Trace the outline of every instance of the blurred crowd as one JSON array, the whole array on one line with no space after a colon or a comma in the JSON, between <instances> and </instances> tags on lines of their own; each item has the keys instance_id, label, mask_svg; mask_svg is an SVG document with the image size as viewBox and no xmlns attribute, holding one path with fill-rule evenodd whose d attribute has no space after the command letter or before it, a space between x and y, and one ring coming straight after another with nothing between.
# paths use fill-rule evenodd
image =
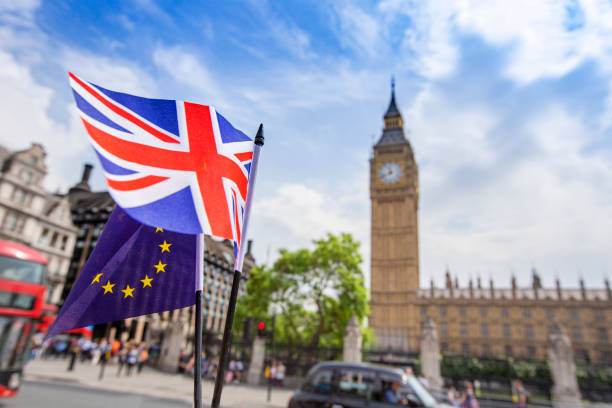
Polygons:
<instances>
[{"instance_id":1,"label":"blurred crowd","mask_svg":"<svg viewBox=\"0 0 612 408\"><path fill-rule=\"evenodd\" d=\"M62 335L56 336L43 342L42 334L33 336L32 358L48 359L53 358L69 359L69 370L73 369L75 363L104 364L111 362L117 364L118 370L116 375L119 376L123 373L129 377L133 371L140 373L143 367L159 356L159 345L153 345L148 347L141 343L130 341L123 342L119 340L109 342L105 339L93 341L85 337Z\"/></svg>"},{"instance_id":2,"label":"blurred crowd","mask_svg":"<svg viewBox=\"0 0 612 408\"><path fill-rule=\"evenodd\" d=\"M224 383L233 383L237 384L243 382L244 378L245 365L242 360L236 357L232 357L225 371ZM208 358L204 352L202 354L202 366L201 373L202 377L208 378L212 380L216 379L219 363L219 357ZM194 372L195 356L194 352L190 354L182 351L179 358L178 372L193 375Z\"/></svg>"}]
</instances>

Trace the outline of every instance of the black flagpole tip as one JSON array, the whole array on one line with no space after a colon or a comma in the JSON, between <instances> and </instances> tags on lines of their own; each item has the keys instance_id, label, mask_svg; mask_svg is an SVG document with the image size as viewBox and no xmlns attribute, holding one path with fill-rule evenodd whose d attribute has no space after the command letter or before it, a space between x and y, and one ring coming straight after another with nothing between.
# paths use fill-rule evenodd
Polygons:
<instances>
[{"instance_id":1,"label":"black flagpole tip","mask_svg":"<svg viewBox=\"0 0 612 408\"><path fill-rule=\"evenodd\" d=\"M260 124L255 138L254 143L258 145L259 146L263 146L264 144L263 128L263 124Z\"/></svg>"}]
</instances>

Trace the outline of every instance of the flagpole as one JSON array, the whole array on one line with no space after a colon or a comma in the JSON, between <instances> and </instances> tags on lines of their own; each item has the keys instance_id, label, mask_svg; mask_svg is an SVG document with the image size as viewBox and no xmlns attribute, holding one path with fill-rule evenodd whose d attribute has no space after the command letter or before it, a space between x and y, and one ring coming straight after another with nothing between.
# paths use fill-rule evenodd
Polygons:
<instances>
[{"instance_id":1,"label":"flagpole","mask_svg":"<svg viewBox=\"0 0 612 408\"><path fill-rule=\"evenodd\" d=\"M235 264L233 281L230 295L223 336L221 352L217 372L211 408L218 408L220 403L222 389L224 379L225 367L227 363L230 346L232 329L237 299L238 291L242 273L242 269L245 252L248 223L251 207L254 186L257 173L258 163L261 148L264 144L263 126L261 123L253 144L255 144L252 158L246 198L242 230L242 237Z\"/></svg>"},{"instance_id":2,"label":"flagpole","mask_svg":"<svg viewBox=\"0 0 612 408\"><path fill-rule=\"evenodd\" d=\"M196 257L196 273L195 280L196 284L195 299L195 323L194 344L195 348L194 353L194 408L201 408L202 404L201 370L202 366L202 301L203 279L204 258L205 248L205 241L204 234L197 234Z\"/></svg>"}]
</instances>

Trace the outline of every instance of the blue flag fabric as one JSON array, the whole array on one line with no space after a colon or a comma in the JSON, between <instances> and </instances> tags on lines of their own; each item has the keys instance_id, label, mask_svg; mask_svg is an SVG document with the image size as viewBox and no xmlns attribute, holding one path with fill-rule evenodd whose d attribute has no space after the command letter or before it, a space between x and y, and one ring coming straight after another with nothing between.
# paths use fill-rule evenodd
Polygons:
<instances>
[{"instance_id":1,"label":"blue flag fabric","mask_svg":"<svg viewBox=\"0 0 612 408\"><path fill-rule=\"evenodd\" d=\"M191 306L195 303L196 235L181 234L147 226L130 218L120 207L116 207L109 219L94 249L48 333L47 337L80 327Z\"/></svg>"}]
</instances>

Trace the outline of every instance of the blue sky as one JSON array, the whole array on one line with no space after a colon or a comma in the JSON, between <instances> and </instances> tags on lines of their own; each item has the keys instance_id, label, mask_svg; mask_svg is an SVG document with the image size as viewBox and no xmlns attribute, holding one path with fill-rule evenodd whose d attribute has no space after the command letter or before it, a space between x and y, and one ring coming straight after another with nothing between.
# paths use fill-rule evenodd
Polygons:
<instances>
[{"instance_id":1,"label":"blue sky","mask_svg":"<svg viewBox=\"0 0 612 408\"><path fill-rule=\"evenodd\" d=\"M565 286L576 286L580 274L590 286L599 286L612 269L612 25L612 6L608 1L474 2L385 0L380 2L230 1L199 2L141 0L88 2L69 1L4 0L0 6L0 118L5 125L0 142L10 148L23 148L36 141L44 144L48 152L48 188L64 190L77 181L84 161L96 162L74 110L66 73L67 69L108 88L151 97L188 100L213 105L236 126L252 135L263 121L267 139L261 162L251 232L258 261L273 260L278 247L299 248L329 232L351 231L362 243L365 271L369 274L369 228L368 159L371 142L381 134L382 116L389 101L390 76L395 75L398 101L420 170L420 231L421 285L427 285L430 278L441 284L447 264L464 285L470 277L494 278L499 286L508 286L513 272L524 286L530 283L530 267L538 268L547 286L559 275ZM97 165L92 183L97 190L105 187Z\"/></svg>"}]
</instances>

